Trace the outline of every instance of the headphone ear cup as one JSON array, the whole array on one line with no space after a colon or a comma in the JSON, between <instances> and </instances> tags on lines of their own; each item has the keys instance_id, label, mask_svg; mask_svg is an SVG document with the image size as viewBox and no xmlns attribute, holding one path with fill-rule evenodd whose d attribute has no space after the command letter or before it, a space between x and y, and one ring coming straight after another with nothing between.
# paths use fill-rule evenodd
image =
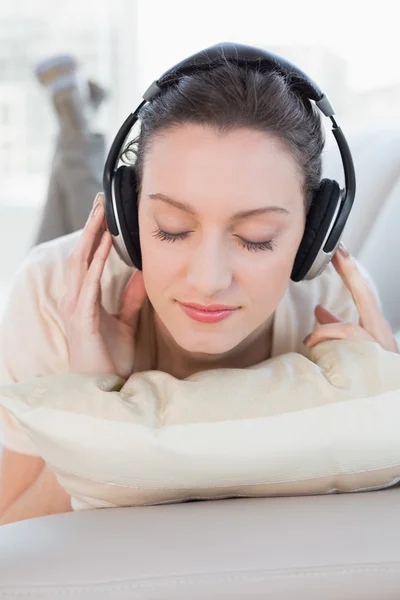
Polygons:
<instances>
[{"instance_id":1,"label":"headphone ear cup","mask_svg":"<svg viewBox=\"0 0 400 600\"><path fill-rule=\"evenodd\" d=\"M127 252L134 266L140 270L142 269L142 259L140 245L138 214L138 196L136 172L134 166L122 166L117 169L114 178L114 191L120 229L120 233Z\"/></svg>"},{"instance_id":2,"label":"headphone ear cup","mask_svg":"<svg viewBox=\"0 0 400 600\"><path fill-rule=\"evenodd\" d=\"M296 256L291 276L291 279L296 282L303 280L309 272L325 243L327 235L331 228L332 222L335 216L341 196L340 186L336 181L328 179L323 179L315 195L307 216L304 234Z\"/></svg>"}]
</instances>

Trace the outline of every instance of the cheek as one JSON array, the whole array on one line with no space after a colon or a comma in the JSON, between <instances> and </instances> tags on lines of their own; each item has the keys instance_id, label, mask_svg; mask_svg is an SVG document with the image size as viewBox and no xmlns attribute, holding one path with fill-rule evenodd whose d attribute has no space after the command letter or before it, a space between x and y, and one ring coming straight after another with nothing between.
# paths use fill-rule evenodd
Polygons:
<instances>
[{"instance_id":1,"label":"cheek","mask_svg":"<svg viewBox=\"0 0 400 600\"><path fill-rule=\"evenodd\" d=\"M288 287L295 257L302 237L302 230L298 230L290 235L283 237L277 242L274 250L248 257L246 261L246 265L243 264L240 270L240 286L246 289L246 293L254 305L257 305L261 312L269 312L274 310Z\"/></svg>"},{"instance_id":2,"label":"cheek","mask_svg":"<svg viewBox=\"0 0 400 600\"><path fill-rule=\"evenodd\" d=\"M282 255L275 250L259 261L254 260L249 262L248 267L242 270L241 277L241 285L246 288L247 294L254 302L263 305L268 306L282 296L289 284L293 261L289 260L287 256Z\"/></svg>"},{"instance_id":3,"label":"cheek","mask_svg":"<svg viewBox=\"0 0 400 600\"><path fill-rule=\"evenodd\" d=\"M180 252L178 247L181 242L163 242L153 237L153 231L150 229L141 229L141 246L144 282L150 300L153 304L158 304L163 297L163 293L177 281L180 276L182 269L182 252Z\"/></svg>"}]
</instances>

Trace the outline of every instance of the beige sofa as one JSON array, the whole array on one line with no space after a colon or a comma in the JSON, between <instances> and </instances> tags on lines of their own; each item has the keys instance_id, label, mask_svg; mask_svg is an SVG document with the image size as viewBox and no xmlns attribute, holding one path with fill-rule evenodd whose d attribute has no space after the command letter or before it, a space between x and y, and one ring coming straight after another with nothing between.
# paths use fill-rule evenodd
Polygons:
<instances>
[{"instance_id":1,"label":"beige sofa","mask_svg":"<svg viewBox=\"0 0 400 600\"><path fill-rule=\"evenodd\" d=\"M0 532L0 598L20 600L72 599L87 600L249 600L253 598L275 600L398 600L400 593L400 521L398 517L400 488L376 492L312 497L233 500L126 509L103 509L43 518L1 527Z\"/></svg>"},{"instance_id":2,"label":"beige sofa","mask_svg":"<svg viewBox=\"0 0 400 600\"><path fill-rule=\"evenodd\" d=\"M0 599L23 599L76 598L80 600L144 600L215 599L246 600L252 598L280 600L397 600L400 596L400 487L385 491L313 497L237 500L127 509L108 509L48 517L0 527ZM400 132L378 131L350 136L358 177L358 196L345 236L347 245L369 271L377 284L385 313L396 330L400 330L400 234L397 230L400 226ZM326 173L330 176L341 176L337 155L327 150Z\"/></svg>"}]
</instances>

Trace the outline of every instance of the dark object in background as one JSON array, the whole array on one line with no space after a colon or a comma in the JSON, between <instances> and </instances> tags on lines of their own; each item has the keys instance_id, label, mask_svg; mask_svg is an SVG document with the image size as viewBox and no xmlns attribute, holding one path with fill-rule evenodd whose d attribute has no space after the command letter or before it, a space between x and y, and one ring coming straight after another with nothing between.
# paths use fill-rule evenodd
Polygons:
<instances>
[{"instance_id":1,"label":"dark object in background","mask_svg":"<svg viewBox=\"0 0 400 600\"><path fill-rule=\"evenodd\" d=\"M96 194L102 190L102 174L105 158L105 143L103 134L92 132L91 124L97 110L107 96L106 91L98 84L86 78L76 59L69 55L60 55L45 60L36 67L35 73L39 81L48 91L57 119L59 131L52 160L47 195L34 245L42 243L73 232L83 228L91 209Z\"/></svg>"}]
</instances>

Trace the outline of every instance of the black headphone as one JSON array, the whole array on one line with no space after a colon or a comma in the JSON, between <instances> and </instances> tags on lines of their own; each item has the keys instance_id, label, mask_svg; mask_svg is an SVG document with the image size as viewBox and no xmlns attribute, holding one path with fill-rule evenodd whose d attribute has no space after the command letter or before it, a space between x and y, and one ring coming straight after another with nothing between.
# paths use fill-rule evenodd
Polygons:
<instances>
[{"instance_id":1,"label":"black headphone","mask_svg":"<svg viewBox=\"0 0 400 600\"><path fill-rule=\"evenodd\" d=\"M203 70L211 70L227 60L239 66L245 66L266 72L274 70L280 72L299 95L313 101L322 113L331 120L333 133L341 155L345 179L345 186L343 191L335 180L323 179L314 197L306 219L305 231L296 256L291 276L292 281L312 279L321 273L334 254L338 245L354 201L356 184L354 166L349 147L342 131L334 118L334 109L328 98L308 76L288 61L274 54L255 47L232 43L222 43L203 50L184 60L165 72L157 81L153 82L144 94L142 102L133 113L129 115L118 132L111 146L105 165L103 179L107 228L113 236L113 244L122 260L129 265L142 269L137 202L137 184L134 166L119 166L125 143L130 131L139 118L142 107L176 83L184 76Z\"/></svg>"}]
</instances>

